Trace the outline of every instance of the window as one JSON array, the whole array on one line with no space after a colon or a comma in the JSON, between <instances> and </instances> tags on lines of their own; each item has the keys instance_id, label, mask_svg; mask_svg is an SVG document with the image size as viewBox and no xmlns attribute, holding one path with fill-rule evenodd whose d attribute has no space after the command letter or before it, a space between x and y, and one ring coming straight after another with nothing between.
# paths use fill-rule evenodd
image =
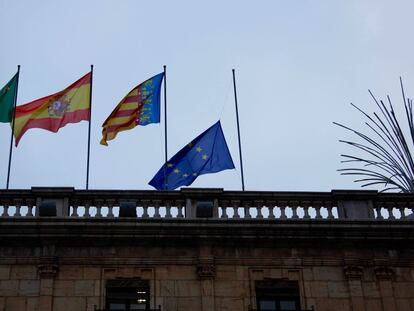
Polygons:
<instances>
[{"instance_id":1,"label":"window","mask_svg":"<svg viewBox=\"0 0 414 311\"><path fill-rule=\"evenodd\" d=\"M118 279L114 280L108 280L106 284L106 310L111 311L128 311L149 310L150 306L150 298L149 285L147 281L134 279Z\"/></svg>"},{"instance_id":2,"label":"window","mask_svg":"<svg viewBox=\"0 0 414 311\"><path fill-rule=\"evenodd\" d=\"M300 307L299 290L297 281L273 280L265 280L263 281L256 281L255 287L256 287L257 306L257 310L262 311L297 311L301 310Z\"/></svg>"}]
</instances>

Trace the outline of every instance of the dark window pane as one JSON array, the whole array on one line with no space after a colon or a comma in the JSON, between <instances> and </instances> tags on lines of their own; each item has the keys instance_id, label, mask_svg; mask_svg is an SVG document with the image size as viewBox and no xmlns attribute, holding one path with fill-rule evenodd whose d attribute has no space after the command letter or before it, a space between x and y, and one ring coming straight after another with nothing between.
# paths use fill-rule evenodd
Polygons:
<instances>
[{"instance_id":1,"label":"dark window pane","mask_svg":"<svg viewBox=\"0 0 414 311\"><path fill-rule=\"evenodd\" d=\"M126 310L126 305L122 303L110 303L109 306L110 309L113 310Z\"/></svg>"},{"instance_id":2,"label":"dark window pane","mask_svg":"<svg viewBox=\"0 0 414 311\"><path fill-rule=\"evenodd\" d=\"M287 301L280 301L280 310L286 311L284 310L297 310L296 305L296 301L289 301L285 300Z\"/></svg>"},{"instance_id":3,"label":"dark window pane","mask_svg":"<svg viewBox=\"0 0 414 311\"><path fill-rule=\"evenodd\" d=\"M269 300L261 300L260 303L260 310L265 311L271 311L276 310L276 305L275 301Z\"/></svg>"}]
</instances>

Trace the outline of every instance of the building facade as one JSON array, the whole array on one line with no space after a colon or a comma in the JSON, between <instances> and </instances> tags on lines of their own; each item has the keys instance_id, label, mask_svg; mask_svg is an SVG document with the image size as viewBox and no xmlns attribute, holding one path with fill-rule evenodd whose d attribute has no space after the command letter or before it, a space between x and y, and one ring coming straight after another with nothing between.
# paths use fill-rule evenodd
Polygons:
<instances>
[{"instance_id":1,"label":"building facade","mask_svg":"<svg viewBox=\"0 0 414 311\"><path fill-rule=\"evenodd\" d=\"M414 195L394 194L381 194L371 191L293 192L252 192L224 191L220 189L184 189L170 192L138 191L76 190L72 188L33 188L29 190L0 190L0 311L39 311L148 310L178 311L191 310L214 311L292 310L341 311L414 310L414 220L412 216L414 205Z\"/></svg>"}]
</instances>

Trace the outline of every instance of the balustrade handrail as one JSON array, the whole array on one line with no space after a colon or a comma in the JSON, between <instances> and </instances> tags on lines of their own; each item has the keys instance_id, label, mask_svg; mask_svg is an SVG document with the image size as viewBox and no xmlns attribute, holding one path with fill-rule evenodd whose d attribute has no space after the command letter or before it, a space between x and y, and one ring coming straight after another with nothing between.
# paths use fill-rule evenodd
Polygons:
<instances>
[{"instance_id":1,"label":"balustrade handrail","mask_svg":"<svg viewBox=\"0 0 414 311\"><path fill-rule=\"evenodd\" d=\"M329 192L305 192L241 191L226 191L219 189L184 188L178 191L126 190L79 190L68 187L61 188L33 187L32 189L18 190L0 190L0 217L21 216L29 217L38 216L37 207L41 202L51 200L59 201L61 211L55 216L76 217L104 217L109 218L118 217L118 208L127 201L130 206L138 208L137 214L128 217L149 218L190 218L195 217L194 211L198 201L211 201L214 206L213 218L236 218L259 219L263 218L274 219L300 218L307 219L332 219L336 218L359 219L410 219L414 208L414 194L382 193L375 191L347 190L333 190ZM22 208L28 211L22 213Z\"/></svg>"}]
</instances>

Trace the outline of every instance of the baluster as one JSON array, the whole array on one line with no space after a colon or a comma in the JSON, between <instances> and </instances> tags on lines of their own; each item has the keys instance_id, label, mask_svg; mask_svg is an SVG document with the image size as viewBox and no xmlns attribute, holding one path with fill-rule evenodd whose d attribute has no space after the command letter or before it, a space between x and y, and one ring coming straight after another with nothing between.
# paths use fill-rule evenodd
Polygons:
<instances>
[{"instance_id":1,"label":"baluster","mask_svg":"<svg viewBox=\"0 0 414 311\"><path fill-rule=\"evenodd\" d=\"M240 204L241 202L237 200L232 200L232 207L234 212L233 217L235 219L239 219L240 217L240 215L238 213L238 209L241 204Z\"/></svg>"},{"instance_id":2,"label":"baluster","mask_svg":"<svg viewBox=\"0 0 414 311\"><path fill-rule=\"evenodd\" d=\"M72 206L72 211L73 209L71 217L79 217L79 203L81 203L77 200L72 200L71 204Z\"/></svg>"},{"instance_id":3,"label":"baluster","mask_svg":"<svg viewBox=\"0 0 414 311\"><path fill-rule=\"evenodd\" d=\"M176 204L178 211L177 218L184 218L183 211L184 201L182 200L178 200L177 199Z\"/></svg>"},{"instance_id":4,"label":"baluster","mask_svg":"<svg viewBox=\"0 0 414 311\"><path fill-rule=\"evenodd\" d=\"M90 211L90 205L91 205L90 201L85 201L83 205L84 205L85 210L84 217L87 218L91 218Z\"/></svg>"},{"instance_id":5,"label":"baluster","mask_svg":"<svg viewBox=\"0 0 414 311\"><path fill-rule=\"evenodd\" d=\"M114 209L115 200L113 199L109 199L107 200L106 201L106 206L108 207L108 211L107 218L114 218L113 207Z\"/></svg>"},{"instance_id":6,"label":"baluster","mask_svg":"<svg viewBox=\"0 0 414 311\"><path fill-rule=\"evenodd\" d=\"M161 217L159 212L160 206L162 202L161 200L153 200L154 208L155 210L154 214L154 218L159 218Z\"/></svg>"},{"instance_id":7,"label":"baluster","mask_svg":"<svg viewBox=\"0 0 414 311\"><path fill-rule=\"evenodd\" d=\"M34 201L32 200L27 200L26 202L28 209L28 211L26 217L32 217L34 216L33 209Z\"/></svg>"},{"instance_id":8,"label":"baluster","mask_svg":"<svg viewBox=\"0 0 414 311\"><path fill-rule=\"evenodd\" d=\"M399 218L400 220L404 219L405 215L404 211L405 209L406 203L404 202L398 202L396 205L397 210L400 212L400 218Z\"/></svg>"},{"instance_id":9,"label":"baluster","mask_svg":"<svg viewBox=\"0 0 414 311\"><path fill-rule=\"evenodd\" d=\"M405 208L410 209L408 210L412 213L414 213L414 202L407 202L406 207L405 205L404 212L405 212ZM405 215L405 213L403 214Z\"/></svg>"},{"instance_id":10,"label":"baluster","mask_svg":"<svg viewBox=\"0 0 414 311\"><path fill-rule=\"evenodd\" d=\"M148 210L149 204L150 206L150 201L148 200L142 200L141 202L143 210L142 218L149 218Z\"/></svg>"},{"instance_id":11,"label":"baluster","mask_svg":"<svg viewBox=\"0 0 414 311\"><path fill-rule=\"evenodd\" d=\"M394 220L395 218L394 214L393 216L393 212L394 204L392 203L388 203L386 204L386 208L387 210L389 215L388 220Z\"/></svg>"},{"instance_id":12,"label":"baluster","mask_svg":"<svg viewBox=\"0 0 414 311\"><path fill-rule=\"evenodd\" d=\"M227 201L221 201L222 213L221 217L219 218L226 219L228 218L227 213L227 207L229 204L229 202Z\"/></svg>"},{"instance_id":13,"label":"baluster","mask_svg":"<svg viewBox=\"0 0 414 311\"><path fill-rule=\"evenodd\" d=\"M3 207L4 211L3 213L3 217L10 217L8 212L9 210L9 203L5 203Z\"/></svg>"},{"instance_id":14,"label":"baluster","mask_svg":"<svg viewBox=\"0 0 414 311\"><path fill-rule=\"evenodd\" d=\"M22 216L21 213L21 206L23 202L21 201L23 200L18 199L16 200L14 200L15 211L15 215L13 216L17 217L21 217Z\"/></svg>"},{"instance_id":15,"label":"baluster","mask_svg":"<svg viewBox=\"0 0 414 311\"><path fill-rule=\"evenodd\" d=\"M297 201L291 201L289 205L292 209L292 219L297 219L299 218L297 213L297 209L299 205L299 202Z\"/></svg>"},{"instance_id":16,"label":"baluster","mask_svg":"<svg viewBox=\"0 0 414 311\"><path fill-rule=\"evenodd\" d=\"M333 212L332 213L333 207L333 203L329 201L325 201L327 202L324 202L324 206L327 210L328 215L327 218L328 219L334 219Z\"/></svg>"},{"instance_id":17,"label":"baluster","mask_svg":"<svg viewBox=\"0 0 414 311\"><path fill-rule=\"evenodd\" d=\"M250 210L251 202L247 201L244 201L243 204L244 214L244 218L247 219L251 219L251 218Z\"/></svg>"},{"instance_id":18,"label":"baluster","mask_svg":"<svg viewBox=\"0 0 414 311\"><path fill-rule=\"evenodd\" d=\"M285 201L281 201L277 203L279 204L278 205L280 209L281 215L280 214L280 219L287 219L286 212L287 202Z\"/></svg>"},{"instance_id":19,"label":"baluster","mask_svg":"<svg viewBox=\"0 0 414 311\"><path fill-rule=\"evenodd\" d=\"M171 201L167 200L166 202L165 200L165 205L166 211L165 218L172 218L171 209Z\"/></svg>"},{"instance_id":20,"label":"baluster","mask_svg":"<svg viewBox=\"0 0 414 311\"><path fill-rule=\"evenodd\" d=\"M301 204L301 206L303 207L304 213L304 217L302 218L306 219L310 219L311 218L309 212L310 207L311 203L310 201L303 201Z\"/></svg>"},{"instance_id":21,"label":"baluster","mask_svg":"<svg viewBox=\"0 0 414 311\"><path fill-rule=\"evenodd\" d=\"M275 219L275 216L274 211L276 203L273 201L268 201L266 202L266 206L267 206L269 211L269 215L268 218L271 219Z\"/></svg>"},{"instance_id":22,"label":"baluster","mask_svg":"<svg viewBox=\"0 0 414 311\"><path fill-rule=\"evenodd\" d=\"M315 219L323 219L322 215L321 214L321 210L322 202L318 201L314 201L312 205L315 209L316 215L315 214Z\"/></svg>"},{"instance_id":23,"label":"baluster","mask_svg":"<svg viewBox=\"0 0 414 311\"><path fill-rule=\"evenodd\" d=\"M381 206L376 206L375 209L377 213L377 218L375 219L378 219L383 220L384 218L381 213Z\"/></svg>"},{"instance_id":24,"label":"baluster","mask_svg":"<svg viewBox=\"0 0 414 311\"><path fill-rule=\"evenodd\" d=\"M94 216L97 218L102 218L102 213L101 209L102 211L103 200L95 200L96 215Z\"/></svg>"},{"instance_id":25,"label":"baluster","mask_svg":"<svg viewBox=\"0 0 414 311\"><path fill-rule=\"evenodd\" d=\"M263 205L263 201L258 200L258 201L253 202L256 204L254 204L257 210L257 217L255 218L259 219L263 219L262 209Z\"/></svg>"}]
</instances>

